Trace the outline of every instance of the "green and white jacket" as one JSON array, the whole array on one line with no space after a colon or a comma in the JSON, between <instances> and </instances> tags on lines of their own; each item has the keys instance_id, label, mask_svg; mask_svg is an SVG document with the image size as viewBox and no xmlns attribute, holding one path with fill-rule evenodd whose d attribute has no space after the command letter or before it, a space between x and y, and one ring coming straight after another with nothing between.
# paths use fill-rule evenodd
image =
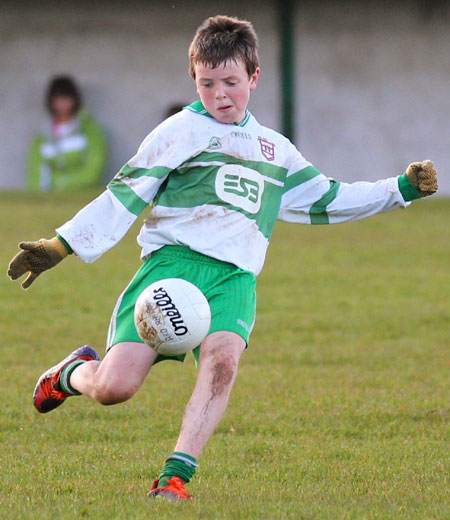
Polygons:
<instances>
[{"instance_id":1,"label":"green and white jacket","mask_svg":"<svg viewBox=\"0 0 450 520\"><path fill-rule=\"evenodd\" d=\"M32 191L71 191L97 187L101 185L102 176L106 160L106 143L103 131L86 110L81 110L77 117L66 124L66 131L64 136L56 138L52 135L50 120L44 127L41 133L34 137L29 152L27 182L28 189Z\"/></svg>"},{"instance_id":2,"label":"green and white jacket","mask_svg":"<svg viewBox=\"0 0 450 520\"><path fill-rule=\"evenodd\" d=\"M323 175L308 162L289 140L278 133L259 124L249 112L240 124L224 124L213 119L198 101L163 122L146 137L135 156L122 168L100 196L84 208L72 219L57 230L79 257L87 262L95 261L106 251L118 243L149 203L151 208L138 236L143 258L165 245L182 245L214 258L234 264L257 275L261 271L274 224L277 219L295 223L314 224L338 223L359 219L407 205L408 193L413 188L405 176L389 178L373 182L340 183Z\"/></svg>"}]
</instances>

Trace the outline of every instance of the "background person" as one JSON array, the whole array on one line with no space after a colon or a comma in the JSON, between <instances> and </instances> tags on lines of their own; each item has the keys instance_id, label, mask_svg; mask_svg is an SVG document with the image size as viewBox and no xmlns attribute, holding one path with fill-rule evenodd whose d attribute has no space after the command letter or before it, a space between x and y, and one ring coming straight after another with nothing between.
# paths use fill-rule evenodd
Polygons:
<instances>
[{"instance_id":1,"label":"background person","mask_svg":"<svg viewBox=\"0 0 450 520\"><path fill-rule=\"evenodd\" d=\"M49 84L45 101L50 117L42 132L33 139L29 155L27 184L29 189L33 191L51 191L76 190L97 187L101 184L106 156L106 146L104 134L99 126L86 109L82 109L82 99L80 91L72 77L63 75L54 77Z\"/></svg>"}]
</instances>

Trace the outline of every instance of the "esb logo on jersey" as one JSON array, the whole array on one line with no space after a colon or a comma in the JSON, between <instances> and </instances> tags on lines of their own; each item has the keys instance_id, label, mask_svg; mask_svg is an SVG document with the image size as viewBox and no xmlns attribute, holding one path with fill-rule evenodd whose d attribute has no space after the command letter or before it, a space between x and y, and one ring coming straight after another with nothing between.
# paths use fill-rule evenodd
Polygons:
<instances>
[{"instance_id":1,"label":"esb logo on jersey","mask_svg":"<svg viewBox=\"0 0 450 520\"><path fill-rule=\"evenodd\" d=\"M240 165L234 165L230 164L221 166L217 172L215 186L217 195L224 201L232 205L243 209L249 213L254 214L259 211L264 188L264 181L261 175L256 171Z\"/></svg>"}]
</instances>

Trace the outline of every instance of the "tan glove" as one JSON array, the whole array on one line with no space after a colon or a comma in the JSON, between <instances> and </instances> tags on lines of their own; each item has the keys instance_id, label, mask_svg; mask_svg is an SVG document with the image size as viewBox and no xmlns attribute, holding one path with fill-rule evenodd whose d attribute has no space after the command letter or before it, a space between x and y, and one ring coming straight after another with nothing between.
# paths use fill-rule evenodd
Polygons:
<instances>
[{"instance_id":1,"label":"tan glove","mask_svg":"<svg viewBox=\"0 0 450 520\"><path fill-rule=\"evenodd\" d=\"M426 161L413 163L409 165L406 171L406 174L410 182L414 185L421 197L429 196L436 192L438 188L437 179L437 173L434 167L433 162L429 160L424 160Z\"/></svg>"},{"instance_id":2,"label":"tan glove","mask_svg":"<svg viewBox=\"0 0 450 520\"><path fill-rule=\"evenodd\" d=\"M55 266L68 255L68 251L61 241L56 237L49 240L43 239L33 242L21 242L18 247L23 250L15 256L10 263L8 269L8 275L12 280L16 280L24 274L29 271L30 273L26 279L22 284L23 289L27 289L41 273Z\"/></svg>"}]
</instances>

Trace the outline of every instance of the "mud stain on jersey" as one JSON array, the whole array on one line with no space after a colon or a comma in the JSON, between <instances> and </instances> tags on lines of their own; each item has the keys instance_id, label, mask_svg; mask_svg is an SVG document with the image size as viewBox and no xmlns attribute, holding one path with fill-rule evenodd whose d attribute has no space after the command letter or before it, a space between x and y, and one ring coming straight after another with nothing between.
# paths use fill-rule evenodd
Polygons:
<instances>
[{"instance_id":1,"label":"mud stain on jersey","mask_svg":"<svg viewBox=\"0 0 450 520\"><path fill-rule=\"evenodd\" d=\"M192 222L198 223L205 220L210 221L215 221L223 215L218 215L218 211L220 207L213 207L215 208L207 207L203 207L193 212L191 219Z\"/></svg>"},{"instance_id":2,"label":"mud stain on jersey","mask_svg":"<svg viewBox=\"0 0 450 520\"><path fill-rule=\"evenodd\" d=\"M92 226L89 228L85 228L71 238L71 246L74 251L76 251L78 246L83 249L92 249L97 246L94 243L94 232Z\"/></svg>"},{"instance_id":3,"label":"mud stain on jersey","mask_svg":"<svg viewBox=\"0 0 450 520\"><path fill-rule=\"evenodd\" d=\"M156 217L149 215L144 221L145 224L148 228L155 229L158 227L160 220L158 217Z\"/></svg>"}]
</instances>

